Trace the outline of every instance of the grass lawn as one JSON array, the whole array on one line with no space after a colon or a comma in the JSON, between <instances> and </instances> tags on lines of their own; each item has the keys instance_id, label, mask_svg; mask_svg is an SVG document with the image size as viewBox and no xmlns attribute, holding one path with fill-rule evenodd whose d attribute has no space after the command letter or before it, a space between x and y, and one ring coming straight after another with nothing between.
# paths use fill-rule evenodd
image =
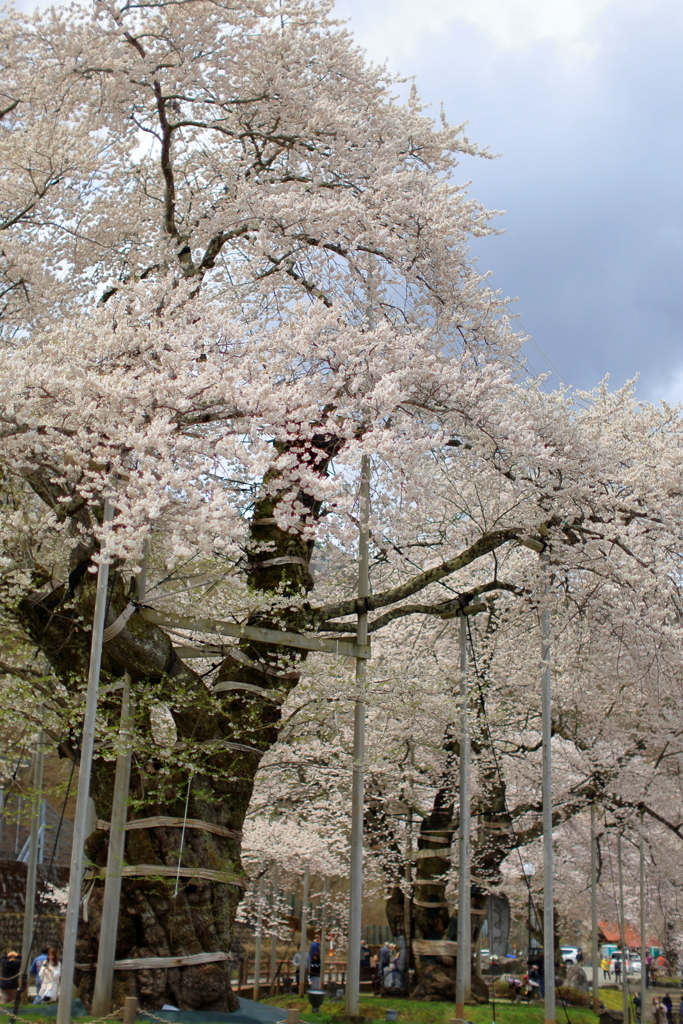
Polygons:
<instances>
[{"instance_id":1,"label":"grass lawn","mask_svg":"<svg viewBox=\"0 0 683 1024\"><path fill-rule=\"evenodd\" d=\"M386 1009L398 1009L398 1024L447 1024L454 1016L454 1004L443 1002L424 1002L401 999L360 996L360 1014L373 1022L385 1021ZM475 1024L541 1024L544 1020L544 1005L513 1004L505 1000L496 1000L495 1004L467 1007L465 1018ZM317 1014L312 1012L308 1001L294 996L279 996L264 1001L268 1004L284 1008L299 1008L302 1019L313 1024L337 1024L337 1018L345 1013L344 1002L326 1002ZM558 1004L556 1017L558 1024L581 1024L596 1024L598 1017L589 1009L568 1006L566 1016L562 1006ZM619 992L609 994L621 997Z\"/></svg>"}]
</instances>

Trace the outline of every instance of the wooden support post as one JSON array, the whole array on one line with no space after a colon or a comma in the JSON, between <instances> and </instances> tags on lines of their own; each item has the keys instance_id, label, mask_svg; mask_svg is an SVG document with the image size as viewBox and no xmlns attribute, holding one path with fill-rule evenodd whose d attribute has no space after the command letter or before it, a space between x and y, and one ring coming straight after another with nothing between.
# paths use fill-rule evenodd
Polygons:
<instances>
[{"instance_id":1,"label":"wooden support post","mask_svg":"<svg viewBox=\"0 0 683 1024\"><path fill-rule=\"evenodd\" d=\"M126 997L124 1006L123 1019L123 1024L135 1024L138 1007L138 1001L136 997Z\"/></svg>"},{"instance_id":2,"label":"wooden support post","mask_svg":"<svg viewBox=\"0 0 683 1024\"><path fill-rule=\"evenodd\" d=\"M299 1010L295 1008L293 1009L287 1009L287 1015L286 1020L287 1024L300 1024Z\"/></svg>"}]
</instances>

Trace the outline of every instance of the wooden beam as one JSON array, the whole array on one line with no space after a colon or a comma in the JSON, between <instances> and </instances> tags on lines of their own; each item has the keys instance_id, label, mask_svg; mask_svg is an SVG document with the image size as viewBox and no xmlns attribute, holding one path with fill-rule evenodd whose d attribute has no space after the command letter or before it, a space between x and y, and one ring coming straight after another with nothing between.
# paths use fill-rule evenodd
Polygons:
<instances>
[{"instance_id":1,"label":"wooden beam","mask_svg":"<svg viewBox=\"0 0 683 1024\"><path fill-rule=\"evenodd\" d=\"M370 644L357 644L351 641L317 637L247 625L237 624L209 618L197 619L186 616L172 615L149 608L142 608L140 612L142 618L159 626L248 639L255 641L355 658L370 658Z\"/></svg>"}]
</instances>

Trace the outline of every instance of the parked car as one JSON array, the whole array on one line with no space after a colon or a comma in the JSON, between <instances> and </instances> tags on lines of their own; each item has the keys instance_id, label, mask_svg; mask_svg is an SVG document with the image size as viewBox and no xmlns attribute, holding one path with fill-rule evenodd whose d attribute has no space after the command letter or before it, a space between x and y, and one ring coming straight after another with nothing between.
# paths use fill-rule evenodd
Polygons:
<instances>
[{"instance_id":1,"label":"parked car","mask_svg":"<svg viewBox=\"0 0 683 1024\"><path fill-rule=\"evenodd\" d=\"M626 974L640 973L641 969L641 962L638 954L627 951L626 956ZM612 953L611 960L611 969L613 973L615 970L615 961L621 961L622 955L620 951Z\"/></svg>"},{"instance_id":2,"label":"parked car","mask_svg":"<svg viewBox=\"0 0 683 1024\"><path fill-rule=\"evenodd\" d=\"M573 966L577 961L577 956L579 952L579 947L565 946L561 946L560 950L565 966Z\"/></svg>"}]
</instances>

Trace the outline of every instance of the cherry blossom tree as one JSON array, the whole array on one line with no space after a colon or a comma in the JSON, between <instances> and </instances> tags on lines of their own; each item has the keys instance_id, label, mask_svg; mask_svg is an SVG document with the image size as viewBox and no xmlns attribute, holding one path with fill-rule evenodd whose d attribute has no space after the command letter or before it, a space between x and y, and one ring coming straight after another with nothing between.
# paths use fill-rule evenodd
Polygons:
<instances>
[{"instance_id":1,"label":"cherry blossom tree","mask_svg":"<svg viewBox=\"0 0 683 1024\"><path fill-rule=\"evenodd\" d=\"M556 579L603 574L616 606L625 592L655 591L679 552L678 420L668 410L638 409L628 393L582 396L586 407L520 383L519 344L502 301L467 258L468 238L489 231L488 214L454 180L459 157L478 152L461 130L427 118L415 94L399 104L386 71L368 65L323 2L186 3L94 6L7 17L0 25L0 147L6 169L0 202L3 362L0 372L4 616L15 647L12 679L46 661L30 679L48 704L51 734L65 756L79 758L79 712L87 667L96 564L112 560L108 623L129 607L141 564L147 558L148 604L301 633L352 634L359 607L353 594L359 462L372 456L373 593L365 602L372 634L415 616L438 616L484 594L539 592L515 574L519 542L532 534L556 552ZM100 819L109 817L118 706L115 685L125 671L133 678L137 713L131 816L189 816L219 830L187 829L181 863L223 874L176 891L161 879L127 878L118 955L135 957L228 950L243 881L240 838L259 762L277 737L282 703L300 680L305 655L269 643L242 640L193 668L178 650L189 637L134 614L107 644L94 794ZM234 1006L225 964L133 975L141 1003L221 1010ZM179 832L158 827L130 831L125 852L130 864L178 865ZM84 961L96 950L102 890L96 879L79 948ZM677 600L675 579L667 574L652 612L665 630ZM87 849L97 869L106 863L107 832L96 830ZM105 498L117 509L113 524L102 521Z\"/></svg>"}]
</instances>

